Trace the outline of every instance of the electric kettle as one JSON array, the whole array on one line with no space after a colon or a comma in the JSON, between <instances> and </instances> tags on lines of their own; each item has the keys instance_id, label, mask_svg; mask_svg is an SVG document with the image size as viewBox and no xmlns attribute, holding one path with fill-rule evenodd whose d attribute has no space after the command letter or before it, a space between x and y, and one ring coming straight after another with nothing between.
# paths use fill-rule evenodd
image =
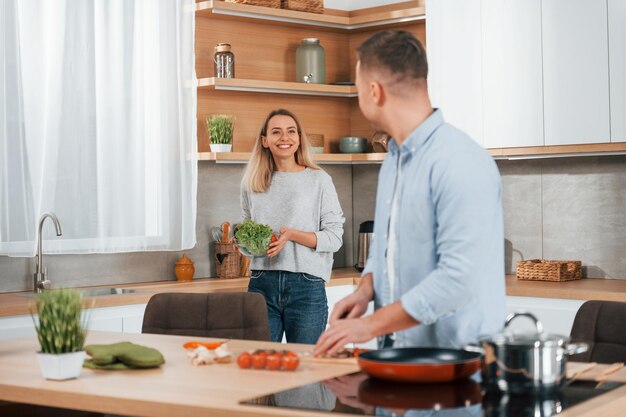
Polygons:
<instances>
[{"instance_id":1,"label":"electric kettle","mask_svg":"<svg viewBox=\"0 0 626 417\"><path fill-rule=\"evenodd\" d=\"M358 271L362 272L365 266L368 256L370 247L374 234L374 221L366 221L360 224L359 229L358 248L358 252L357 263L355 266Z\"/></svg>"}]
</instances>

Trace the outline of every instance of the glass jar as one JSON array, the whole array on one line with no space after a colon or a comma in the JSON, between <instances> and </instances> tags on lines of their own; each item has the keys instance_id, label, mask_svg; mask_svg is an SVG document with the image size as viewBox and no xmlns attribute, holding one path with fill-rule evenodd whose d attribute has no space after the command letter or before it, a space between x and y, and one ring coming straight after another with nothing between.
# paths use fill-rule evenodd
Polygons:
<instances>
[{"instance_id":1,"label":"glass jar","mask_svg":"<svg viewBox=\"0 0 626 417\"><path fill-rule=\"evenodd\" d=\"M296 52L296 81L299 82L323 84L325 83L325 50L320 44L320 40L316 38L306 38L302 40Z\"/></svg>"},{"instance_id":2,"label":"glass jar","mask_svg":"<svg viewBox=\"0 0 626 417\"><path fill-rule=\"evenodd\" d=\"M226 43L220 43L215 47L214 60L214 69L215 77L222 78L235 78L235 60L234 55L231 51L231 45Z\"/></svg>"}]
</instances>

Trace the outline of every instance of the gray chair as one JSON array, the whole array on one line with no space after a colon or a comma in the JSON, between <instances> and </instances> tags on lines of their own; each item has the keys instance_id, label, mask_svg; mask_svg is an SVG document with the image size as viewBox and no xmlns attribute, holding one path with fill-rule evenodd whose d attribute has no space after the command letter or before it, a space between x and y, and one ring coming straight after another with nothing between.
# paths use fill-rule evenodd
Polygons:
<instances>
[{"instance_id":1,"label":"gray chair","mask_svg":"<svg viewBox=\"0 0 626 417\"><path fill-rule=\"evenodd\" d=\"M568 360L583 362L613 363L618 362L626 362L626 302L598 301L594 300L585 302L578 311L575 317L570 336L573 342L585 342L589 344L589 350L581 354L571 356Z\"/></svg>"},{"instance_id":2,"label":"gray chair","mask_svg":"<svg viewBox=\"0 0 626 417\"><path fill-rule=\"evenodd\" d=\"M207 294L185 293L162 293L152 296L147 305L143 319L142 332L147 333L191 336L256 340L270 340L270 334L266 303L262 295L255 293L237 292L235 293L213 293Z\"/></svg>"}]
</instances>

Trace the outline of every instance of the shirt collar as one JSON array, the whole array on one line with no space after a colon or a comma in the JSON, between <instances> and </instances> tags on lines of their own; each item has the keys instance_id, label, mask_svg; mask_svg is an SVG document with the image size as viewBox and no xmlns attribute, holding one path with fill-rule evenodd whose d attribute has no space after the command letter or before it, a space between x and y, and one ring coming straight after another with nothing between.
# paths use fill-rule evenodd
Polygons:
<instances>
[{"instance_id":1,"label":"shirt collar","mask_svg":"<svg viewBox=\"0 0 626 417\"><path fill-rule=\"evenodd\" d=\"M434 109L433 113L416 128L409 135L403 143L401 147L406 152L416 152L426 141L439 126L444 123L443 115L441 109ZM395 155L400 149L395 139L393 138L389 142L388 146L389 152Z\"/></svg>"}]
</instances>

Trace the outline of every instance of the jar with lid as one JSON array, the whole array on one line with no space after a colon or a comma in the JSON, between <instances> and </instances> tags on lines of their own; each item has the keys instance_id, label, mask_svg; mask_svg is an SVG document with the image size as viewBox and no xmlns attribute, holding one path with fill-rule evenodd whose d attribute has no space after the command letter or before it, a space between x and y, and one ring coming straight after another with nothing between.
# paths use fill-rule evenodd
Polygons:
<instances>
[{"instance_id":1,"label":"jar with lid","mask_svg":"<svg viewBox=\"0 0 626 417\"><path fill-rule=\"evenodd\" d=\"M306 38L302 40L296 52L296 81L299 82L323 84L325 83L325 50L320 44L320 40L316 38Z\"/></svg>"},{"instance_id":2,"label":"jar with lid","mask_svg":"<svg viewBox=\"0 0 626 417\"><path fill-rule=\"evenodd\" d=\"M215 46L214 61L214 69L215 77L222 78L235 78L235 59L234 55L231 51L231 45L226 43L219 43Z\"/></svg>"}]
</instances>

